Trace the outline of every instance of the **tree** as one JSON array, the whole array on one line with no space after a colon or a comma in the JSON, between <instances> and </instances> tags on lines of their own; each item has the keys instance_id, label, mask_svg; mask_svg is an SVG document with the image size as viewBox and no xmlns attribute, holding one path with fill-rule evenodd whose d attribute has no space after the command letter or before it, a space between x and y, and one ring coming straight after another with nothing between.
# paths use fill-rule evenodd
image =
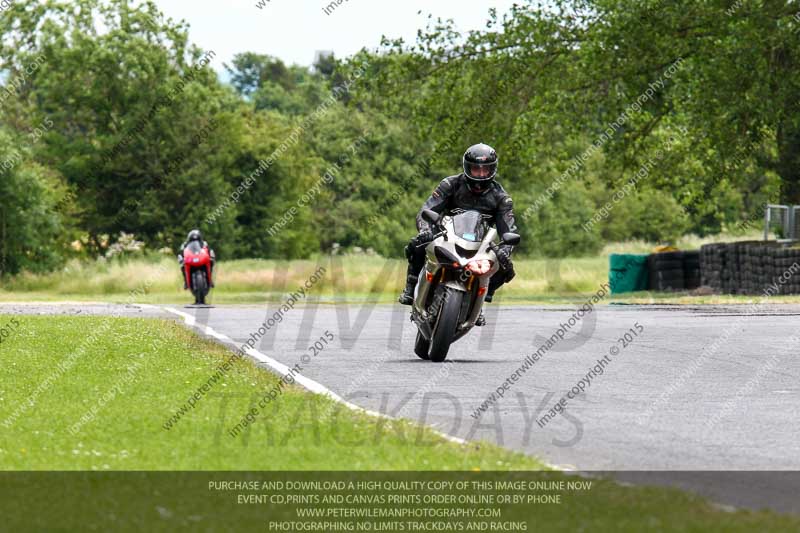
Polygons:
<instances>
[{"instance_id":1,"label":"tree","mask_svg":"<svg viewBox=\"0 0 800 533\"><path fill-rule=\"evenodd\" d=\"M532 196L534 190L555 182L571 162L564 147L583 141L584 149L599 139L606 164L600 176L611 193L660 148L660 139L686 130L671 162L655 169L647 186L672 196L692 215L692 229L705 233L719 230L725 219L738 211L727 204L716 210L717 197L752 210L765 198L776 200L778 179L785 202L800 202L800 70L798 66L800 18L796 2L671 2L603 0L572 1L534 2L516 6L502 21L491 12L486 29L461 36L447 23L437 19L420 36L415 46L389 41L373 63L381 68L360 96L360 101L399 113L418 126L418 135L433 141L457 132L461 143L478 137L493 139L502 155L504 171L521 197ZM710 197L708 192L732 186L736 193ZM586 169L583 165L569 179L587 180ZM551 171L531 173L532 165Z\"/></svg>"},{"instance_id":2,"label":"tree","mask_svg":"<svg viewBox=\"0 0 800 533\"><path fill-rule=\"evenodd\" d=\"M24 119L35 125L45 118L53 122L52 131L35 146L35 157L43 164L58 171L76 192L76 201L80 207L78 224L87 232L94 248L102 247L102 235L127 231L146 238L154 246L174 243L173 236L196 222L230 192L226 178L235 157L225 140L236 119L241 102L220 85L209 64L215 52L204 52L189 44L185 25L167 22L150 1L133 8L126 0L80 0L76 2L47 2L31 10L17 3L0 19L2 68L13 73L30 71L29 65L40 60L44 66L27 75L25 92L20 94ZM214 120L218 125L212 135L201 144L194 141L195 134ZM219 220L220 235L232 231L234 212Z\"/></svg>"},{"instance_id":3,"label":"tree","mask_svg":"<svg viewBox=\"0 0 800 533\"><path fill-rule=\"evenodd\" d=\"M69 211L70 198L57 175L33 161L30 153L14 135L5 129L0 129L0 155L2 159L0 166L0 275L17 273L23 270L38 272L46 271L59 265L63 257L61 253L69 236L62 222L62 212Z\"/></svg>"},{"instance_id":4,"label":"tree","mask_svg":"<svg viewBox=\"0 0 800 533\"><path fill-rule=\"evenodd\" d=\"M226 64L225 67L231 77L231 84L241 95L249 95L253 93L267 82L276 84L286 91L291 91L295 86L295 80L292 72L281 60L268 55L247 52L234 55L231 66Z\"/></svg>"}]
</instances>

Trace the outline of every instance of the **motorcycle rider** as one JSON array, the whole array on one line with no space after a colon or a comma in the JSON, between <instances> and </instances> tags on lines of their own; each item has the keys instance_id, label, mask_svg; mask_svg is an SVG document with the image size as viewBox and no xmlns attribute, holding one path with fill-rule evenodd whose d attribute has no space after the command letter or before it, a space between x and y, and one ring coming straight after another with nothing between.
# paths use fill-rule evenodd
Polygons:
<instances>
[{"instance_id":1,"label":"motorcycle rider","mask_svg":"<svg viewBox=\"0 0 800 533\"><path fill-rule=\"evenodd\" d=\"M425 263L425 244L433 240L433 233L429 225L422 217L422 209L430 209L438 213L450 214L453 209L477 210L484 214L492 215L499 235L509 232L517 232L512 199L495 179L498 166L498 156L492 147L481 143L469 147L464 154L462 160L463 172L443 179L424 204L416 218L418 235L411 240L405 249L408 265L406 286L399 298L399 302L404 305L411 305L418 276ZM510 245L500 245L496 256L501 267L490 279L485 301L491 302L495 291L503 284L511 281L516 276L510 254L514 248ZM485 325L482 312L476 325Z\"/></svg>"},{"instance_id":2,"label":"motorcycle rider","mask_svg":"<svg viewBox=\"0 0 800 533\"><path fill-rule=\"evenodd\" d=\"M207 242L203 240L203 237L201 231L197 229L193 229L188 234L185 242L180 246L181 253L178 254L178 259L184 284L184 289L189 289L184 268L184 261L183 252L191 242L196 241L200 243L202 247L209 247L209 254L211 262L211 274L210 287L215 287L213 273L215 262L215 254L214 250L210 248Z\"/></svg>"}]
</instances>

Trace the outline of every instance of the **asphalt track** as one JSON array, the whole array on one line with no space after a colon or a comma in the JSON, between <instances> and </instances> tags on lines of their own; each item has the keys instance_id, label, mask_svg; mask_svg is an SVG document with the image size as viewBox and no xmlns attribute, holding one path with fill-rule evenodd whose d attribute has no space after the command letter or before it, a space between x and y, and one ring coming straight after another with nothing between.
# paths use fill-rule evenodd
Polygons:
<instances>
[{"instance_id":1,"label":"asphalt track","mask_svg":"<svg viewBox=\"0 0 800 533\"><path fill-rule=\"evenodd\" d=\"M290 367L302 364L302 374L363 408L417 420L448 434L469 440L486 440L539 457L559 467L583 471L616 471L615 478L637 482L667 483L695 491L724 504L800 513L800 429L800 343L792 336L800 334L800 306L770 305L756 310L748 306L601 306L578 322L478 419L471 415L532 353L568 321L575 308L490 306L487 315L489 326L476 329L453 346L445 364L420 361L413 353L415 330L405 307L385 305L340 306L324 305L294 307L254 344L256 349ZM278 305L201 308L166 306L195 316L198 322L243 344L278 310ZM4 305L0 312L114 314L177 318L161 309L97 305ZM542 426L536 422L604 357L608 356L602 375L595 375L581 395L567 401L566 411ZM308 348L328 330L336 338L317 356L303 364ZM627 331L632 342L622 340Z\"/></svg>"}]
</instances>

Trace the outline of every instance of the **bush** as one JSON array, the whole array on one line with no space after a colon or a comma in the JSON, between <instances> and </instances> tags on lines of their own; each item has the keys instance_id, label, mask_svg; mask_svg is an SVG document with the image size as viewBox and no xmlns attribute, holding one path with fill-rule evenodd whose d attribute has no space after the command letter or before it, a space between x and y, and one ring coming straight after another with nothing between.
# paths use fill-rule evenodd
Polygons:
<instances>
[{"instance_id":1,"label":"bush","mask_svg":"<svg viewBox=\"0 0 800 533\"><path fill-rule=\"evenodd\" d=\"M19 147L24 145L14 141L13 136L0 129L0 227L0 274L14 274L24 270L35 272L48 271L62 263L65 237L58 209L66 195L59 179L45 168L31 161L29 153Z\"/></svg>"},{"instance_id":2,"label":"bush","mask_svg":"<svg viewBox=\"0 0 800 533\"><path fill-rule=\"evenodd\" d=\"M689 216L673 197L666 192L654 190L644 190L624 198L615 204L608 217L602 225L602 234L604 239L608 241L620 241L632 239L640 239L650 242L673 242L680 238L688 229L690 225Z\"/></svg>"},{"instance_id":3,"label":"bush","mask_svg":"<svg viewBox=\"0 0 800 533\"><path fill-rule=\"evenodd\" d=\"M520 248L521 252L534 256L560 257L590 255L598 252L603 245L597 225L585 232L581 225L591 219L596 210L595 205L587 188L583 183L567 181L551 200L526 219L522 216L525 211L523 205L531 205L539 195L528 198L528 204L517 202L515 211L523 238Z\"/></svg>"},{"instance_id":4,"label":"bush","mask_svg":"<svg viewBox=\"0 0 800 533\"><path fill-rule=\"evenodd\" d=\"M143 255L145 246L144 242L136 240L133 234L121 232L115 242L108 247L105 254L105 259L113 259L124 260Z\"/></svg>"}]
</instances>

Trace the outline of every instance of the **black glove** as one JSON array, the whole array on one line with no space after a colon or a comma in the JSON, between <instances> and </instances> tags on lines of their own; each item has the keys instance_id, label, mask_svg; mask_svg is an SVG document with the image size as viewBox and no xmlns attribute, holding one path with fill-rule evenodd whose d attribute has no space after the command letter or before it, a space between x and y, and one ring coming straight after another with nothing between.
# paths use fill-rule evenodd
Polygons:
<instances>
[{"instance_id":1,"label":"black glove","mask_svg":"<svg viewBox=\"0 0 800 533\"><path fill-rule=\"evenodd\" d=\"M433 234L431 230L427 228L423 228L425 229L420 230L417 236L413 240L415 246L419 246L423 244L427 244L433 240Z\"/></svg>"},{"instance_id":2,"label":"black glove","mask_svg":"<svg viewBox=\"0 0 800 533\"><path fill-rule=\"evenodd\" d=\"M504 268L511 263L511 252L509 247L505 246L498 246L496 252L496 256L500 265Z\"/></svg>"},{"instance_id":3,"label":"black glove","mask_svg":"<svg viewBox=\"0 0 800 533\"><path fill-rule=\"evenodd\" d=\"M511 259L511 251L510 247L504 246L499 246L496 252L496 255L501 268L506 274L506 282L510 281L515 277L515 273L512 260Z\"/></svg>"}]
</instances>

